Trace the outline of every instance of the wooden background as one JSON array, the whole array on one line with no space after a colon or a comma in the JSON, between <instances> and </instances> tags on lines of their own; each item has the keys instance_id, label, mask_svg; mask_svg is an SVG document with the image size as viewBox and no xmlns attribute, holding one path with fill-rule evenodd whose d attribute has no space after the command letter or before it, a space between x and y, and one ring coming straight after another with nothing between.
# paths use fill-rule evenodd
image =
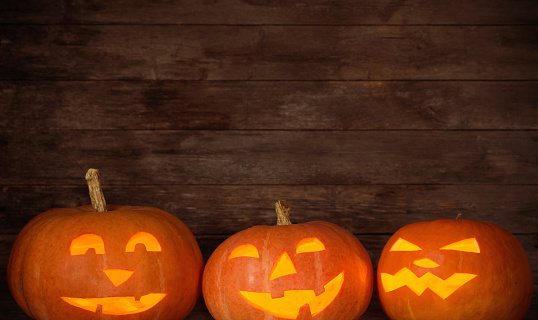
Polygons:
<instances>
[{"instance_id":1,"label":"wooden background","mask_svg":"<svg viewBox=\"0 0 538 320\"><path fill-rule=\"evenodd\" d=\"M352 231L368 250L375 265L384 244L395 230L411 222L453 217L462 212L464 217L497 223L516 235L526 250L534 271L535 294L527 319L538 319L538 148L537 5L535 0L298 0L4 0L0 2L0 225L0 273L4 275L10 247L20 229L34 216L50 208L90 204L83 174L91 167L100 168L108 204L150 205L169 211L185 222L194 232L206 259L217 245L233 233L257 224L275 224L274 201L284 199L290 203L294 223L326 219ZM12 300L4 277L0 277L0 309L5 319L28 319ZM363 319L385 319L375 296ZM211 319L201 300L188 319Z\"/></svg>"}]
</instances>

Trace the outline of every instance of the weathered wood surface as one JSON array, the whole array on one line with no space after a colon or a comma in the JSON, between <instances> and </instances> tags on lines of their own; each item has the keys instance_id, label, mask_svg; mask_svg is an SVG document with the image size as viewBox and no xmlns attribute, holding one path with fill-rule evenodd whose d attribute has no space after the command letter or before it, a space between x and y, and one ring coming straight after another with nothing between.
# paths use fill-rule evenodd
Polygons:
<instances>
[{"instance_id":1,"label":"weathered wood surface","mask_svg":"<svg viewBox=\"0 0 538 320\"><path fill-rule=\"evenodd\" d=\"M0 81L0 125L6 129L29 128L36 130L58 129L63 130L102 130L137 129L164 130L410 130L515 130L538 129L538 87L536 81L379 81L326 82L310 81L241 81L237 82L219 81L52 81Z\"/></svg>"},{"instance_id":2,"label":"weathered wood surface","mask_svg":"<svg viewBox=\"0 0 538 320\"><path fill-rule=\"evenodd\" d=\"M538 319L538 67L537 1L531 0L352 0L332 1L230 0L196 1L189 0L89 1L59 0L5 0L0 3L0 273L4 274L11 244L24 224L37 214L50 208L76 206L90 203L83 176L90 166L101 169L107 203L156 206L175 214L193 230L206 259L227 236L255 224L274 224L273 201L286 198L292 205L292 221L328 220L349 229L362 241L376 266L382 247L393 232L408 222L454 217L461 212L465 217L497 223L517 235L529 257L535 281L535 295L525 320ZM28 319L11 299L4 277L0 277L0 309L5 319ZM375 296L363 319L386 319ZM201 299L188 320L211 320Z\"/></svg>"},{"instance_id":3,"label":"weathered wood surface","mask_svg":"<svg viewBox=\"0 0 538 320\"><path fill-rule=\"evenodd\" d=\"M341 0L337 2L325 0L304 0L296 1L274 0L226 0L208 1L186 0L120 1L97 0L87 1L59 0L3 0L0 4L0 23L42 23L46 24L71 23L98 24L225 24L288 24L345 25L368 24L483 24L487 25L510 24L536 24L536 2L532 0L484 0L462 1L432 0Z\"/></svg>"},{"instance_id":4,"label":"weathered wood surface","mask_svg":"<svg viewBox=\"0 0 538 320\"><path fill-rule=\"evenodd\" d=\"M21 131L5 132L0 135L0 142L5 153L0 160L0 184L7 186L14 184L33 184L48 181L54 184L78 184L86 169L95 166L102 170L104 182L110 184L280 184L295 185L337 184L341 185L378 184L535 184L538 179L538 133L534 131L433 131L424 133L420 131L187 131L105 131L59 131L41 132Z\"/></svg>"},{"instance_id":5,"label":"weathered wood surface","mask_svg":"<svg viewBox=\"0 0 538 320\"><path fill-rule=\"evenodd\" d=\"M108 186L108 176L102 170L103 186L107 203L158 207L175 215L188 225L196 235L229 235L255 225L270 225L276 222L274 202L281 199L287 200L292 207L292 222L297 223L319 220L329 221L345 227L354 234L391 234L408 223L442 218L451 219L461 212L465 218L497 223L515 234L534 234L538 228L538 216L535 211L538 206L538 186L460 185L408 185L366 185L362 186L300 185L250 185L246 186L178 185ZM89 204L88 190L81 181L80 186L5 186L0 193L0 202L5 204L0 215L0 225L5 226L4 233L15 234L35 215L52 208L73 207Z\"/></svg>"},{"instance_id":6,"label":"weathered wood surface","mask_svg":"<svg viewBox=\"0 0 538 320\"><path fill-rule=\"evenodd\" d=\"M0 80L62 80L111 80L115 79L160 80L395 80L536 80L538 37L534 26L292 26L153 26L146 25L94 26L38 26L0 25L2 37L0 48Z\"/></svg>"}]
</instances>

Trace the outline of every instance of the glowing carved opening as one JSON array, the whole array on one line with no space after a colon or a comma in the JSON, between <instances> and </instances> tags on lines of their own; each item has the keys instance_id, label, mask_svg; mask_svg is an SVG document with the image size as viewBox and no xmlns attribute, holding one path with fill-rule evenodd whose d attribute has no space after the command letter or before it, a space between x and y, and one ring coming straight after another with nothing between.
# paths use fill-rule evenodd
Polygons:
<instances>
[{"instance_id":1,"label":"glowing carved opening","mask_svg":"<svg viewBox=\"0 0 538 320\"><path fill-rule=\"evenodd\" d=\"M441 248L441 250L452 250L466 252L476 253L480 253L480 249L478 244L475 238L468 238L448 245Z\"/></svg>"},{"instance_id":2,"label":"glowing carved opening","mask_svg":"<svg viewBox=\"0 0 538 320\"><path fill-rule=\"evenodd\" d=\"M108 268L110 269L103 269L103 271L111 281L116 287L123 283L128 279L129 279L134 272L134 271L127 270L121 269L112 269Z\"/></svg>"},{"instance_id":3,"label":"glowing carved opening","mask_svg":"<svg viewBox=\"0 0 538 320\"><path fill-rule=\"evenodd\" d=\"M393 245L390 250L391 251L418 251L422 250L421 248L412 243L401 238L399 238Z\"/></svg>"},{"instance_id":4,"label":"glowing carved opening","mask_svg":"<svg viewBox=\"0 0 538 320\"><path fill-rule=\"evenodd\" d=\"M413 265L414 264L420 267L429 268L435 268L440 266L440 265L433 261L429 259L425 258L426 259L422 259L413 261Z\"/></svg>"},{"instance_id":5,"label":"glowing carved opening","mask_svg":"<svg viewBox=\"0 0 538 320\"><path fill-rule=\"evenodd\" d=\"M95 234L83 234L71 240L70 249L70 255L84 255L90 248L94 249L96 254L104 254L105 252L104 243L101 237Z\"/></svg>"},{"instance_id":6,"label":"glowing carved opening","mask_svg":"<svg viewBox=\"0 0 538 320\"><path fill-rule=\"evenodd\" d=\"M165 293L151 293L140 297L140 300L135 300L135 297L116 297L94 298L83 298L61 297L64 301L76 307L93 312L97 312L99 304L102 306L101 313L109 315L126 315L139 313L150 309L162 300L166 295Z\"/></svg>"},{"instance_id":7,"label":"glowing carved opening","mask_svg":"<svg viewBox=\"0 0 538 320\"><path fill-rule=\"evenodd\" d=\"M319 239L315 238L311 237L313 238L307 238L303 239L299 242L297 246L296 251L297 254L309 252L314 252L321 251L325 250L325 246L323 244Z\"/></svg>"},{"instance_id":8,"label":"glowing carved opening","mask_svg":"<svg viewBox=\"0 0 538 320\"><path fill-rule=\"evenodd\" d=\"M275 263L270 274L269 280L271 280L284 276L297 273L292 261L287 252L283 252L279 257Z\"/></svg>"},{"instance_id":9,"label":"glowing carved opening","mask_svg":"<svg viewBox=\"0 0 538 320\"><path fill-rule=\"evenodd\" d=\"M143 244L148 252L161 252L162 250L160 245L157 239L152 235L146 232L138 232L131 237L127 244L126 248L126 252L134 252L136 244L140 243Z\"/></svg>"},{"instance_id":10,"label":"glowing carved opening","mask_svg":"<svg viewBox=\"0 0 538 320\"><path fill-rule=\"evenodd\" d=\"M241 245L235 248L231 253L228 259L229 260L239 257L250 257L259 258L259 254L257 249L254 245L250 244L245 244L247 245Z\"/></svg>"},{"instance_id":11,"label":"glowing carved opening","mask_svg":"<svg viewBox=\"0 0 538 320\"><path fill-rule=\"evenodd\" d=\"M406 286L419 296L428 288L430 289L444 300L463 285L477 276L476 274L460 273L455 273L445 280L444 280L429 272L420 277L417 276L407 268L403 268L394 275L392 275L385 273L381 273L381 279L383 288L386 293L400 288Z\"/></svg>"},{"instance_id":12,"label":"glowing carved opening","mask_svg":"<svg viewBox=\"0 0 538 320\"><path fill-rule=\"evenodd\" d=\"M314 316L324 310L336 297L340 291L344 280L344 273L342 272L324 286L325 291L316 297L314 290L286 290L283 297L272 299L270 293L264 293L243 291L239 291L240 295L250 304L256 308L264 311L278 317L289 319L296 319L302 306L308 304L310 308L311 315Z\"/></svg>"}]
</instances>

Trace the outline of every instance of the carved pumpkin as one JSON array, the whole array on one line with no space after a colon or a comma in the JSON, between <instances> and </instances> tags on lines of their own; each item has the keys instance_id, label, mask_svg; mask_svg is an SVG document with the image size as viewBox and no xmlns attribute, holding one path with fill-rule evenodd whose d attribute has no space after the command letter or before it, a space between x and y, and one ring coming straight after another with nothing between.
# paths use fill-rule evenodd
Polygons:
<instances>
[{"instance_id":1,"label":"carved pumpkin","mask_svg":"<svg viewBox=\"0 0 538 320\"><path fill-rule=\"evenodd\" d=\"M377 270L377 288L381 306L390 319L397 320L411 319L490 320L509 320L522 319L529 308L533 287L533 279L530 265L523 247L513 235L504 229L491 223L462 219L458 219L421 222L408 225L400 229L389 240L382 251Z\"/></svg>"},{"instance_id":2,"label":"carved pumpkin","mask_svg":"<svg viewBox=\"0 0 538 320\"><path fill-rule=\"evenodd\" d=\"M76 319L182 319L189 314L198 298L201 290L201 277L203 270L203 259L196 241L189 229L179 219L164 211L150 207L141 207L106 205L99 185L98 172L90 168L87 177L93 206L84 206L73 208L52 209L41 214L30 221L19 234L12 248L8 266L8 281L11 292L19 306L33 319L71 320Z\"/></svg>"},{"instance_id":3,"label":"carved pumpkin","mask_svg":"<svg viewBox=\"0 0 538 320\"><path fill-rule=\"evenodd\" d=\"M207 262L203 279L203 294L208 310L216 320L289 319L337 319L341 320L358 319L365 311L369 303L373 289L373 269L368 253L356 238L346 230L331 223L318 221L299 224L291 224L288 219L289 207L285 201L277 202L278 226L256 226L242 231L230 237L216 249Z\"/></svg>"}]
</instances>

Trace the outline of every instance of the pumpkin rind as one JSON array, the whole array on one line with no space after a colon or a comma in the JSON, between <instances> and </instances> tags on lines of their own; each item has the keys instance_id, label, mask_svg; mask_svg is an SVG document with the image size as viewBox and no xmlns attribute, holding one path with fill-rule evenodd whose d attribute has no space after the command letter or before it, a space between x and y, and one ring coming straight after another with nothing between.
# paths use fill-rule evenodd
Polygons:
<instances>
[{"instance_id":1,"label":"pumpkin rind","mask_svg":"<svg viewBox=\"0 0 538 320\"><path fill-rule=\"evenodd\" d=\"M300 224L269 226L256 226L242 231L230 237L217 248L207 262L203 279L203 293L207 308L216 320L284 319L280 317L255 307L242 297L239 291L270 293L273 299L284 296L286 291L297 290L313 290L317 296L324 292L324 285L342 272L344 278L342 286L335 298L325 307L320 307L318 313L312 317L309 305L303 305L296 318L327 320L332 319L350 320L359 318L367 308L373 291L373 268L367 252L357 239L346 230L331 223L318 221ZM270 280L270 274L278 258L285 252L290 258L297 272L278 277ZM251 254L229 260L230 255L234 249L246 244L255 246L259 253L259 258ZM297 244L306 238L315 238L326 248L322 252L320 248L297 250Z\"/></svg>"},{"instance_id":2,"label":"pumpkin rind","mask_svg":"<svg viewBox=\"0 0 538 320\"><path fill-rule=\"evenodd\" d=\"M397 320L411 319L416 320L427 319L446 320L514 320L523 319L530 305L533 287L533 279L530 264L523 248L517 239L510 232L494 224L465 219L446 219L411 224L399 229L389 240L382 251L377 270L377 289L381 306L390 319ZM426 282L427 277L433 278L440 284L455 274L462 275L467 278L444 293L435 293L442 289L442 285L434 285ZM398 274L409 273L411 278L399 283L397 289L384 287L389 281L383 281ZM395 247L400 238L417 247L408 246L400 250ZM422 283L415 284L419 278Z\"/></svg>"},{"instance_id":3,"label":"pumpkin rind","mask_svg":"<svg viewBox=\"0 0 538 320\"><path fill-rule=\"evenodd\" d=\"M91 206L71 208L52 209L37 216L26 225L18 236L12 248L8 265L8 283L12 294L22 310L34 319L70 320L75 319L89 320L106 319L157 319L162 320L183 319L190 313L200 294L203 259L197 243L191 232L179 219L160 209L149 207L137 207L108 205L108 212L94 212ZM65 302L62 297L94 298L111 297L133 297L137 299L149 293L166 293L165 297L149 310L134 314L112 316L75 307ZM70 242L77 236L88 233L97 235L103 239L106 252L98 255L92 248L83 255L70 255ZM126 245L131 236L141 231L149 233L157 239L162 247L162 252L147 252L139 243L133 252L126 252ZM119 268L133 270L131 278L116 287L103 272L104 268Z\"/></svg>"}]
</instances>

